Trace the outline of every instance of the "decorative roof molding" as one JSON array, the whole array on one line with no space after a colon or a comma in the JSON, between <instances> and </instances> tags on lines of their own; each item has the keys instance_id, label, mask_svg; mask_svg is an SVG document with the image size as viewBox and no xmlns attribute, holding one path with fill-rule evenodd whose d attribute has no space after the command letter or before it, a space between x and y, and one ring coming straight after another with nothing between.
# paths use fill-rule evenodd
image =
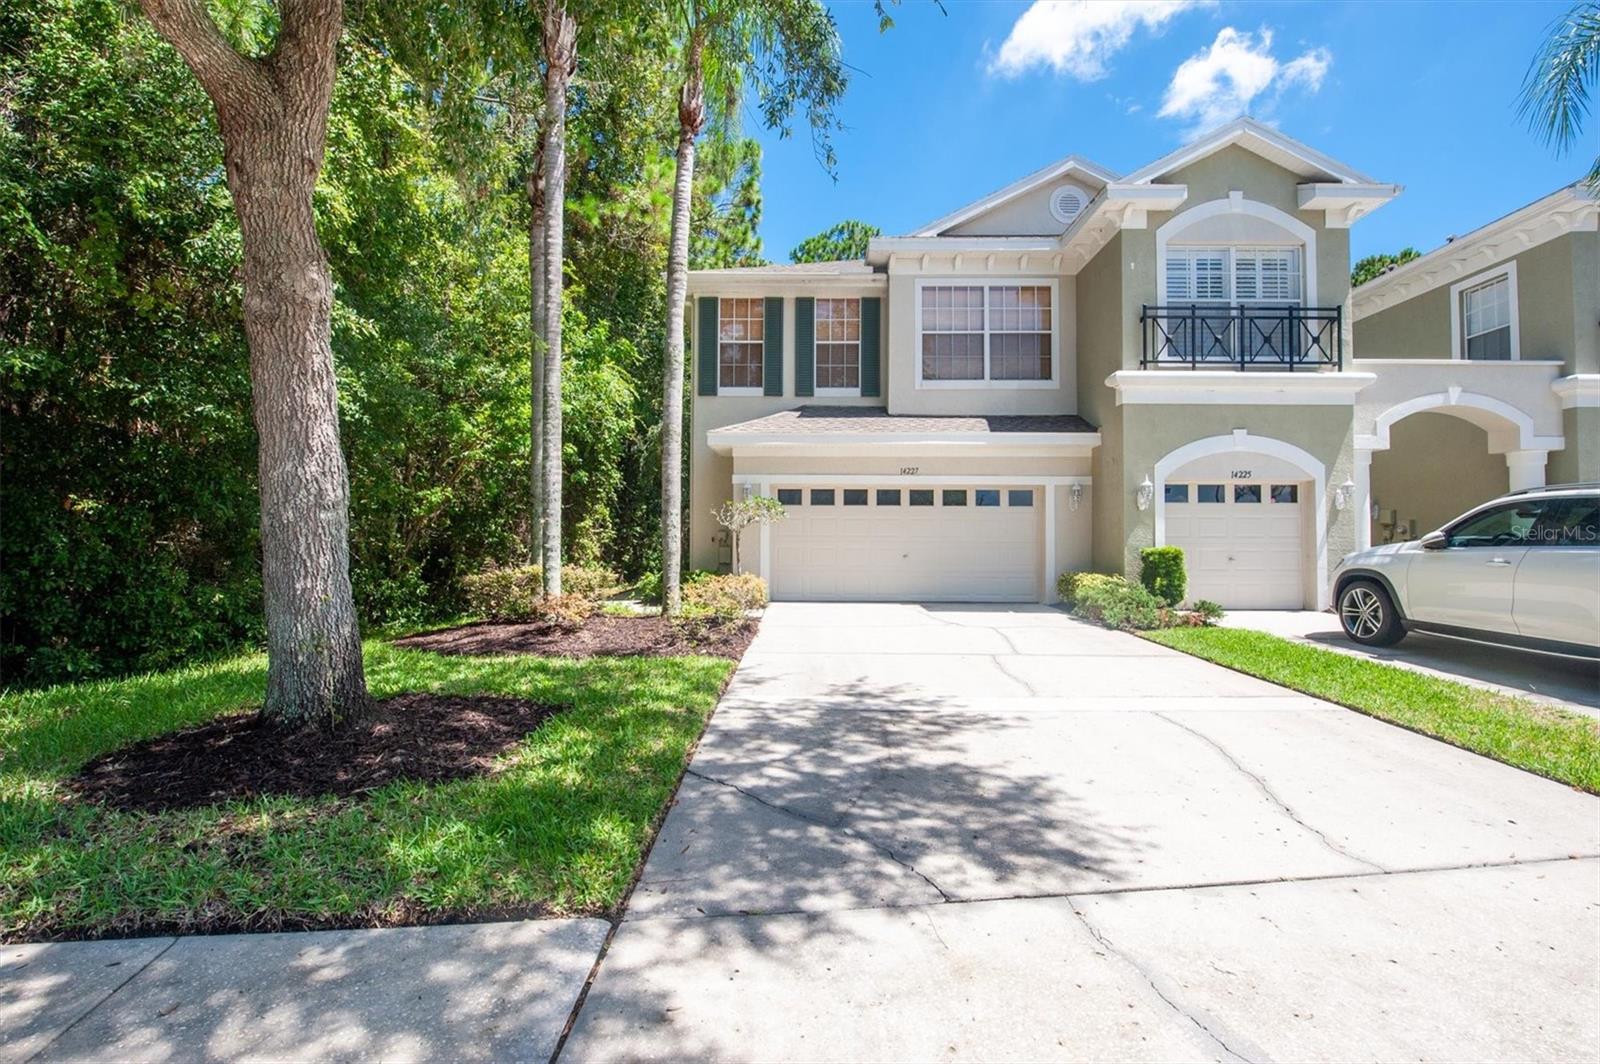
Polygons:
<instances>
[{"instance_id":1,"label":"decorative roof molding","mask_svg":"<svg viewBox=\"0 0 1600 1064\"><path fill-rule=\"evenodd\" d=\"M907 236L914 237L934 237L949 229L972 219L998 206L1005 201L1027 193L1070 173L1078 173L1093 179L1101 185L1117 180L1118 174L1077 155L1069 155L953 212L922 226Z\"/></svg>"},{"instance_id":2,"label":"decorative roof molding","mask_svg":"<svg viewBox=\"0 0 1600 1064\"><path fill-rule=\"evenodd\" d=\"M1328 228L1348 228L1353 222L1377 209L1397 196L1402 186L1390 184L1323 183L1323 182L1299 184L1297 191L1298 205L1302 210L1323 210Z\"/></svg>"},{"instance_id":3,"label":"decorative roof molding","mask_svg":"<svg viewBox=\"0 0 1600 1064\"><path fill-rule=\"evenodd\" d=\"M1240 118L1221 127L1178 150L1126 176L1123 180L1129 183L1148 183L1230 146L1239 145L1309 180L1318 179L1348 184L1377 185L1374 179L1268 126L1249 118Z\"/></svg>"},{"instance_id":4,"label":"decorative roof molding","mask_svg":"<svg viewBox=\"0 0 1600 1064\"><path fill-rule=\"evenodd\" d=\"M1551 383L1552 390L1558 397L1564 409L1600 407L1600 374L1575 374L1557 379Z\"/></svg>"},{"instance_id":5,"label":"decorative roof molding","mask_svg":"<svg viewBox=\"0 0 1600 1064\"><path fill-rule=\"evenodd\" d=\"M1358 320L1502 262L1526 250L1574 231L1595 232L1600 226L1600 202L1581 183L1565 187L1361 285L1351 292L1352 320Z\"/></svg>"},{"instance_id":6,"label":"decorative roof molding","mask_svg":"<svg viewBox=\"0 0 1600 1064\"><path fill-rule=\"evenodd\" d=\"M933 256L1011 254L1024 257L1042 253L1047 255L1056 253L1059 249L1057 238L1049 236L1017 237L1007 236L936 237L875 237L868 242L867 262L873 265L886 265L892 255L917 255L926 259Z\"/></svg>"}]
</instances>

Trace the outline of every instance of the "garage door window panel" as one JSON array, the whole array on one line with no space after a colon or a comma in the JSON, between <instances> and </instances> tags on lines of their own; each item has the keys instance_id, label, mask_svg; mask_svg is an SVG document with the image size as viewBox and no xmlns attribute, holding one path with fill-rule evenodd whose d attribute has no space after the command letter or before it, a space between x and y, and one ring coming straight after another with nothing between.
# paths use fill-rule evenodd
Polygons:
<instances>
[{"instance_id":1,"label":"garage door window panel","mask_svg":"<svg viewBox=\"0 0 1600 1064\"><path fill-rule=\"evenodd\" d=\"M1259 484L1238 484L1233 487L1234 502L1248 504L1260 503L1262 499L1262 490Z\"/></svg>"},{"instance_id":2,"label":"garage door window panel","mask_svg":"<svg viewBox=\"0 0 1600 1064\"><path fill-rule=\"evenodd\" d=\"M761 298L724 298L719 301L719 392L738 394L745 390L755 390L758 394L763 384L765 309L765 300Z\"/></svg>"},{"instance_id":3,"label":"garage door window panel","mask_svg":"<svg viewBox=\"0 0 1600 1064\"><path fill-rule=\"evenodd\" d=\"M876 504L881 507L888 506L901 506L901 491L898 489L879 489L876 493Z\"/></svg>"},{"instance_id":4,"label":"garage door window panel","mask_svg":"<svg viewBox=\"0 0 1600 1064\"><path fill-rule=\"evenodd\" d=\"M1033 489L1016 489L1008 491L1008 505L1012 507L1032 507L1034 494Z\"/></svg>"},{"instance_id":5,"label":"garage door window panel","mask_svg":"<svg viewBox=\"0 0 1600 1064\"><path fill-rule=\"evenodd\" d=\"M1282 504L1293 504L1298 502L1298 485L1291 484L1287 485L1273 484L1270 490L1270 498L1273 503Z\"/></svg>"},{"instance_id":6,"label":"garage door window panel","mask_svg":"<svg viewBox=\"0 0 1600 1064\"><path fill-rule=\"evenodd\" d=\"M963 489L944 489L941 494L941 505L948 507L967 506L967 492Z\"/></svg>"},{"instance_id":7,"label":"garage door window panel","mask_svg":"<svg viewBox=\"0 0 1600 1064\"><path fill-rule=\"evenodd\" d=\"M779 503L785 506L798 506L802 504L802 498L803 494L800 489L778 489L777 496Z\"/></svg>"},{"instance_id":8,"label":"garage door window panel","mask_svg":"<svg viewBox=\"0 0 1600 1064\"><path fill-rule=\"evenodd\" d=\"M974 493L976 507L991 507L998 508L1000 504L1000 491L995 489L978 489Z\"/></svg>"},{"instance_id":9,"label":"garage door window panel","mask_svg":"<svg viewBox=\"0 0 1600 1064\"><path fill-rule=\"evenodd\" d=\"M1189 484L1169 484L1164 487L1164 502L1169 503L1189 503Z\"/></svg>"},{"instance_id":10,"label":"garage door window panel","mask_svg":"<svg viewBox=\"0 0 1600 1064\"><path fill-rule=\"evenodd\" d=\"M868 503L868 493L866 489L843 489L843 504L846 506L866 506Z\"/></svg>"},{"instance_id":11,"label":"garage door window panel","mask_svg":"<svg viewBox=\"0 0 1600 1064\"><path fill-rule=\"evenodd\" d=\"M835 493L834 489L811 489L810 494L810 504L813 506L832 506L835 502Z\"/></svg>"},{"instance_id":12,"label":"garage door window panel","mask_svg":"<svg viewBox=\"0 0 1600 1064\"><path fill-rule=\"evenodd\" d=\"M1201 484L1196 486L1196 502L1206 504L1219 504L1225 502L1225 485L1217 484Z\"/></svg>"},{"instance_id":13,"label":"garage door window panel","mask_svg":"<svg viewBox=\"0 0 1600 1064\"><path fill-rule=\"evenodd\" d=\"M915 507L934 507L934 492L930 489L910 489L909 494L909 505Z\"/></svg>"}]
</instances>

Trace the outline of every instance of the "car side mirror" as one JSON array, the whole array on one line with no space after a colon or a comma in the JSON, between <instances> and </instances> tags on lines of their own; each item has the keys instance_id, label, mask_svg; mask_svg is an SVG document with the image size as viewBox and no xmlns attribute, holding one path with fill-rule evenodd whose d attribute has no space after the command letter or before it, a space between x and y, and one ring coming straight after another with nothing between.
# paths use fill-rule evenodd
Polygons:
<instances>
[{"instance_id":1,"label":"car side mirror","mask_svg":"<svg viewBox=\"0 0 1600 1064\"><path fill-rule=\"evenodd\" d=\"M1432 551L1445 549L1448 545L1448 537L1441 531L1433 531L1422 537L1419 542L1422 549Z\"/></svg>"}]
</instances>

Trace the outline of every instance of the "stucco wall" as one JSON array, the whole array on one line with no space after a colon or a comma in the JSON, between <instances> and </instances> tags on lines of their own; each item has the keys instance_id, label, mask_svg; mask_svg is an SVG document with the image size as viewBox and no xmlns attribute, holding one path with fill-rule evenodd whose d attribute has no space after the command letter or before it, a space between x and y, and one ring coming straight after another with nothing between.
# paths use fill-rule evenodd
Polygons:
<instances>
[{"instance_id":1,"label":"stucco wall","mask_svg":"<svg viewBox=\"0 0 1600 1064\"><path fill-rule=\"evenodd\" d=\"M732 458L716 455L707 444L706 434L714 429L804 405L884 406L884 398L800 398L794 392L794 299L796 295L851 297L885 296L881 288L843 287L826 289L774 290L764 294L785 297L783 338L784 352L784 395L780 397L752 396L699 396L695 381L698 319L692 299L688 313L691 335L686 357L691 418L685 448L690 464L686 540L689 567L710 569L718 566L721 530L710 517L712 511L731 498ZM715 296L716 292L704 290L695 295Z\"/></svg>"},{"instance_id":2,"label":"stucco wall","mask_svg":"<svg viewBox=\"0 0 1600 1064\"><path fill-rule=\"evenodd\" d=\"M1552 483L1589 483L1600 482L1600 407L1575 408L1563 410L1563 423L1566 445L1563 450L1551 452L1547 464L1547 482Z\"/></svg>"},{"instance_id":3,"label":"stucco wall","mask_svg":"<svg viewBox=\"0 0 1600 1064\"><path fill-rule=\"evenodd\" d=\"M1115 403L1115 393L1104 383L1108 376L1123 366L1125 333L1136 328L1136 317L1130 320L1124 311L1122 274L1124 234L1118 234L1077 274L1077 291L1080 307L1077 321L1078 395L1079 413L1101 430L1102 442L1093 457L1094 519L1092 569L1115 571L1121 554L1122 524L1121 496L1123 492L1121 410Z\"/></svg>"},{"instance_id":4,"label":"stucco wall","mask_svg":"<svg viewBox=\"0 0 1600 1064\"><path fill-rule=\"evenodd\" d=\"M1489 453L1489 438L1483 429L1463 419L1444 413L1422 412L1398 421L1390 430L1390 449L1373 452L1371 468L1371 499L1381 512L1371 523L1373 544L1413 539L1408 530L1414 524L1417 536L1432 530L1474 506L1508 491L1508 470L1503 456ZM1393 518L1403 526L1396 532L1385 526Z\"/></svg>"},{"instance_id":5,"label":"stucco wall","mask_svg":"<svg viewBox=\"0 0 1600 1064\"><path fill-rule=\"evenodd\" d=\"M1103 186L1099 181L1082 174L1070 174L1049 182L1026 194L1011 199L948 230L945 235L958 236L1000 236L1057 235L1065 229L1065 224L1057 220L1050 210L1049 200L1055 190L1063 184L1074 185L1083 192L1086 200L1091 199Z\"/></svg>"},{"instance_id":6,"label":"stucco wall","mask_svg":"<svg viewBox=\"0 0 1600 1064\"><path fill-rule=\"evenodd\" d=\"M1491 272L1514 260L1517 268L1520 356L1524 361L1549 360L1563 362L1566 373L1600 371L1600 233L1573 231L1505 259L1474 265L1466 277ZM1362 358L1403 359L1451 359L1451 286L1464 278L1458 277L1361 319L1354 327L1357 356Z\"/></svg>"}]
</instances>

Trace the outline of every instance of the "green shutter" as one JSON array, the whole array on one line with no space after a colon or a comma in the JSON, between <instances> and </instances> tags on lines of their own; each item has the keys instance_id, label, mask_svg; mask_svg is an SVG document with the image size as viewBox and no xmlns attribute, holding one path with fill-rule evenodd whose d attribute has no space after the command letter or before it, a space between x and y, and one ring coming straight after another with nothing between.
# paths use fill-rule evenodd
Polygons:
<instances>
[{"instance_id":1,"label":"green shutter","mask_svg":"<svg viewBox=\"0 0 1600 1064\"><path fill-rule=\"evenodd\" d=\"M810 397L814 395L814 323L815 301L814 297L797 297L795 301L796 306L795 337L795 394L800 397Z\"/></svg>"},{"instance_id":2,"label":"green shutter","mask_svg":"<svg viewBox=\"0 0 1600 1064\"><path fill-rule=\"evenodd\" d=\"M881 313L881 298L869 297L860 300L860 379L861 395L865 397L879 397L881 393L880 377Z\"/></svg>"},{"instance_id":3,"label":"green shutter","mask_svg":"<svg viewBox=\"0 0 1600 1064\"><path fill-rule=\"evenodd\" d=\"M698 319L696 331L697 351L697 362L695 375L697 379L697 394L701 396L715 396L718 392L718 373L719 365L718 350L719 304L717 297L699 297L698 302Z\"/></svg>"},{"instance_id":4,"label":"green shutter","mask_svg":"<svg viewBox=\"0 0 1600 1064\"><path fill-rule=\"evenodd\" d=\"M783 309L783 297L766 297L764 308L764 344L763 395L770 397L781 397L783 393Z\"/></svg>"}]
</instances>

